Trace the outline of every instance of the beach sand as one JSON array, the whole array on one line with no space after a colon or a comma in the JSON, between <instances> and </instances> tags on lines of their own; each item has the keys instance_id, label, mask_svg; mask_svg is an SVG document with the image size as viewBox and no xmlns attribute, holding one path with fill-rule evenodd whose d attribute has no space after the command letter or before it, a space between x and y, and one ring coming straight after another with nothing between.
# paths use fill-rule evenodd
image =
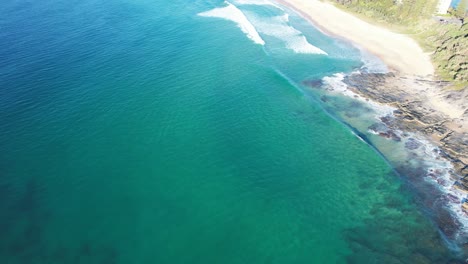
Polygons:
<instances>
[{"instance_id":1,"label":"beach sand","mask_svg":"<svg viewBox=\"0 0 468 264\"><path fill-rule=\"evenodd\" d=\"M367 50L380 58L393 70L406 75L412 75L425 76L434 74L434 69L430 59L429 54L425 53L414 40L407 36L393 32L387 29L373 25L339 9L331 4L317 0L277 0L277 2L290 7L296 10L313 23L327 33L341 37L350 41Z\"/></svg>"},{"instance_id":2,"label":"beach sand","mask_svg":"<svg viewBox=\"0 0 468 264\"><path fill-rule=\"evenodd\" d=\"M413 102L420 102L422 110L441 116L438 122L454 124L447 127L447 131L459 133L461 138L468 137L468 91L452 91L447 89L434 78L434 68L431 62L429 54L424 52L417 42L408 36L393 32L387 28L376 26L340 9L329 3L316 0L275 0L280 4L292 8L324 32L349 41L361 48L368 51L382 59L396 77L387 80L387 84L382 87L375 87L375 90L384 90L388 94L398 96L399 91L405 93L405 99L397 104L407 104ZM468 164L468 152L464 148L455 155ZM421 130L426 129L430 124L422 122Z\"/></svg>"}]
</instances>

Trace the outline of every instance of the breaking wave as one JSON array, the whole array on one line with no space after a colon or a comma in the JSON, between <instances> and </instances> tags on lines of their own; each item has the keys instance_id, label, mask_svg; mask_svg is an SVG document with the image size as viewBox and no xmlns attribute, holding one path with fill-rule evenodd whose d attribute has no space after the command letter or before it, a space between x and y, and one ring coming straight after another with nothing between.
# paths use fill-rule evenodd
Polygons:
<instances>
[{"instance_id":1,"label":"breaking wave","mask_svg":"<svg viewBox=\"0 0 468 264\"><path fill-rule=\"evenodd\" d=\"M224 2L228 5L227 6L210 10L205 12L200 13L197 15L204 17L213 17L220 18L228 20L235 22L240 29L246 34L248 38L252 40L255 44L265 45L265 42L260 36L253 25L247 18L242 11L232 4L228 2Z\"/></svg>"},{"instance_id":2,"label":"breaking wave","mask_svg":"<svg viewBox=\"0 0 468 264\"><path fill-rule=\"evenodd\" d=\"M266 0L235 0L235 3L241 5L247 5L272 6L282 10L284 9L280 7L280 6L270 1Z\"/></svg>"},{"instance_id":3,"label":"breaking wave","mask_svg":"<svg viewBox=\"0 0 468 264\"><path fill-rule=\"evenodd\" d=\"M285 43L286 47L287 48L297 53L313 54L317 54L328 55L325 51L309 43L308 41L301 31L298 30L289 24L289 18L288 14L283 14L285 15L270 17L257 17L253 14L250 19L260 33L266 35L271 36L280 40Z\"/></svg>"}]
</instances>

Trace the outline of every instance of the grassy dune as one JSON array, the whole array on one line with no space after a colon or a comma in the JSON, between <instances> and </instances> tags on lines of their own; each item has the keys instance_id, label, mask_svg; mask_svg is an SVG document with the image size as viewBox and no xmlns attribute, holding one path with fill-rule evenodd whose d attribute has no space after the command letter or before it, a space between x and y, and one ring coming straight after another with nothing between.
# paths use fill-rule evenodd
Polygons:
<instances>
[{"instance_id":1,"label":"grassy dune","mask_svg":"<svg viewBox=\"0 0 468 264\"><path fill-rule=\"evenodd\" d=\"M468 24L463 25L451 23L441 23L432 18L435 13L438 0L406 0L402 1L388 0L335 0L338 6L351 11L357 14L361 17L410 35L419 42L423 49L432 54L431 58L437 73L441 79L452 82L454 88L461 89L468 87Z\"/></svg>"}]
</instances>

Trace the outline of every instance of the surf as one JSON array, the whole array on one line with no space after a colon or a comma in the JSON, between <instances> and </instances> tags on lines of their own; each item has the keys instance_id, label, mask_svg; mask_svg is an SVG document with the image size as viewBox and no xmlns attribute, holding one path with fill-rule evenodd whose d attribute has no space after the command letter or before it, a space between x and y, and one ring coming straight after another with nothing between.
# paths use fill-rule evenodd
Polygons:
<instances>
[{"instance_id":1,"label":"surf","mask_svg":"<svg viewBox=\"0 0 468 264\"><path fill-rule=\"evenodd\" d=\"M311 44L307 39L303 33L291 25L289 19L289 15L285 13L285 14L279 16L267 17L261 17L254 14L249 13L249 17L250 17L253 24L261 34L267 35L275 38L283 42L286 48L296 53L303 54L311 54L328 55L328 53L321 49Z\"/></svg>"},{"instance_id":2,"label":"surf","mask_svg":"<svg viewBox=\"0 0 468 264\"><path fill-rule=\"evenodd\" d=\"M227 1L225 2L226 6L224 7L216 8L208 11L199 13L198 15L204 17L209 17L220 18L231 21L235 22L242 32L244 32L248 38L252 40L255 43L261 45L265 45L265 41L261 38L259 34L255 28L240 9L239 9L234 5Z\"/></svg>"}]
</instances>

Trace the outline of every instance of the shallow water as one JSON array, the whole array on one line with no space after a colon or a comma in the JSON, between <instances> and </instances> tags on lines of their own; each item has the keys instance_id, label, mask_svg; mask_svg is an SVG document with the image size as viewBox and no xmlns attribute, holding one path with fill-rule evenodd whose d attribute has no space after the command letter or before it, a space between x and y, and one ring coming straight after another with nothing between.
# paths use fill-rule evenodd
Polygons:
<instances>
[{"instance_id":1,"label":"shallow water","mask_svg":"<svg viewBox=\"0 0 468 264\"><path fill-rule=\"evenodd\" d=\"M50 0L31 2L8 0L0 6L0 36L1 41L0 89L0 165L0 258L5 263L348 263L441 263L457 257L447 246L432 220L415 200L414 192L378 152L354 135L349 128L327 113L314 94L299 85L302 81L350 71L362 65L360 52L354 47L323 35L294 14L271 5L245 5L246 1L231 2L254 27L266 44L255 43L235 22L218 17L205 17L198 14L224 6L222 1L206 1L191 3L184 1L66 1ZM286 36L270 30L279 24L286 29Z\"/></svg>"}]
</instances>

